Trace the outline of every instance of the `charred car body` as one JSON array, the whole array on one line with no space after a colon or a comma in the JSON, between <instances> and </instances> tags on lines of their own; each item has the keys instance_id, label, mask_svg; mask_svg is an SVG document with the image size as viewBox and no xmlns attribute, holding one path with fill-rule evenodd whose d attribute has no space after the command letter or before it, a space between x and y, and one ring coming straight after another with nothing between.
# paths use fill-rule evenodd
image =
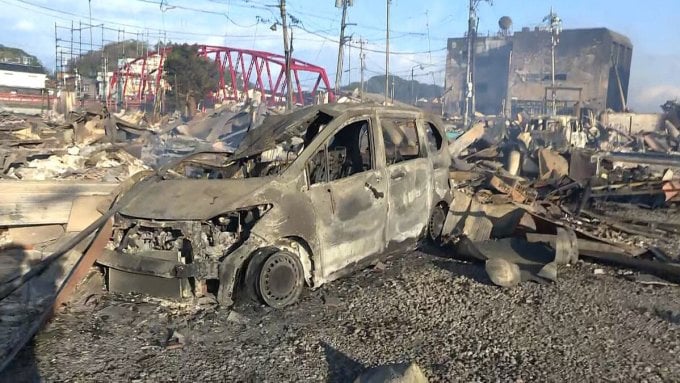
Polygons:
<instances>
[{"instance_id":1,"label":"charred car body","mask_svg":"<svg viewBox=\"0 0 680 383\"><path fill-rule=\"evenodd\" d=\"M441 234L450 196L449 173L450 159L440 120L419 110L360 104L337 104L309 107L281 116L270 116L260 126L248 132L236 151L230 154L200 153L187 157L174 166L138 182L124 196L127 201L115 216L114 235L108 249L98 261L106 270L109 290L123 292L136 291L164 297L200 296L213 293L223 305L232 303L236 292L248 293L272 307L283 307L296 301L305 285L315 288L362 265L373 256L414 246L426 236L435 238Z\"/></svg>"}]
</instances>

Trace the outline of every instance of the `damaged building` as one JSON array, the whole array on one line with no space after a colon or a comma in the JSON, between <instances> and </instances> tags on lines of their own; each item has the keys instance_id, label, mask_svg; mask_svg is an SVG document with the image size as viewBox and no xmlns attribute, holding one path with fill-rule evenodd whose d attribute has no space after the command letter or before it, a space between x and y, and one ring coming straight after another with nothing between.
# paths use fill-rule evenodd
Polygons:
<instances>
[{"instance_id":1,"label":"damaged building","mask_svg":"<svg viewBox=\"0 0 680 383\"><path fill-rule=\"evenodd\" d=\"M551 30L537 27L533 29L524 28L520 31L489 36L477 36L474 40L474 53L472 63L474 84L475 110L488 115L513 114L523 111L531 115L545 114L552 102L551 39ZM576 114L580 106L600 111L607 109L619 112L626 110L633 47L629 38L606 28L591 28L587 29L566 29L561 32L555 51L555 85L557 114ZM448 38L448 51L446 69L446 93L444 103L444 112L450 115L462 115L465 109L467 59L467 37Z\"/></svg>"},{"instance_id":2,"label":"damaged building","mask_svg":"<svg viewBox=\"0 0 680 383\"><path fill-rule=\"evenodd\" d=\"M22 63L0 62L0 102L4 109L11 110L19 112L30 113L36 110L46 107L48 102L46 86L47 76L43 68L39 66L27 65Z\"/></svg>"}]
</instances>

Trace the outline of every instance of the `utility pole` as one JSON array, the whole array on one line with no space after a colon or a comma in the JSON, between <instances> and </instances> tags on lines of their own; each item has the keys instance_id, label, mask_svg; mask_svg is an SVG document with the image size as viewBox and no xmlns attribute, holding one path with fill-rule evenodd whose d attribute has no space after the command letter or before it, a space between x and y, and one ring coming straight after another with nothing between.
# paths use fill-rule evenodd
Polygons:
<instances>
[{"instance_id":1,"label":"utility pole","mask_svg":"<svg viewBox=\"0 0 680 383\"><path fill-rule=\"evenodd\" d=\"M390 6L391 0L386 0L386 65L385 88L385 104L389 103L388 102L389 96L389 61L390 63L389 55L390 47L389 49L390 35Z\"/></svg>"},{"instance_id":2,"label":"utility pole","mask_svg":"<svg viewBox=\"0 0 680 383\"><path fill-rule=\"evenodd\" d=\"M365 57L366 57L363 49L365 41L360 37L360 75L360 99L363 103L364 95L364 79L365 61Z\"/></svg>"},{"instance_id":3,"label":"utility pole","mask_svg":"<svg viewBox=\"0 0 680 383\"><path fill-rule=\"evenodd\" d=\"M292 101L292 83L290 65L291 67L291 54L289 45L289 41L287 23L287 15L285 5L285 0L280 0L280 11L281 15L282 23L284 46L285 58L286 86L287 90L286 101L286 110L291 111L293 106Z\"/></svg>"},{"instance_id":4,"label":"utility pole","mask_svg":"<svg viewBox=\"0 0 680 383\"><path fill-rule=\"evenodd\" d=\"M342 8L342 14L340 34L338 55L335 85L335 92L338 93L340 92L340 86L342 75L343 69L343 65L344 45L346 41L345 36L346 21L347 11L348 6L353 6L353 0L336 0L336 7Z\"/></svg>"},{"instance_id":5,"label":"utility pole","mask_svg":"<svg viewBox=\"0 0 680 383\"><path fill-rule=\"evenodd\" d=\"M474 89L472 83L472 72L471 68L472 64L472 58L474 46L473 45L473 38L475 22L475 0L469 0L469 12L467 38L467 61L466 65L465 96L464 127L465 125L467 128L470 116L470 103Z\"/></svg>"},{"instance_id":6,"label":"utility pole","mask_svg":"<svg viewBox=\"0 0 680 383\"><path fill-rule=\"evenodd\" d=\"M413 105L417 105L417 101L414 97L414 70L415 66L411 68L411 100L413 100Z\"/></svg>"},{"instance_id":7,"label":"utility pole","mask_svg":"<svg viewBox=\"0 0 680 383\"><path fill-rule=\"evenodd\" d=\"M392 75L392 82L391 97L392 103L394 103L395 85L395 77L396 76Z\"/></svg>"},{"instance_id":8,"label":"utility pole","mask_svg":"<svg viewBox=\"0 0 680 383\"><path fill-rule=\"evenodd\" d=\"M424 69L424 66L421 64L417 64L411 67L411 100L413 100L413 105L416 105L417 103L417 99L414 94L414 69L418 67L422 70Z\"/></svg>"},{"instance_id":9,"label":"utility pole","mask_svg":"<svg viewBox=\"0 0 680 383\"><path fill-rule=\"evenodd\" d=\"M352 65L351 58L352 45L348 43L348 71L347 69L348 76L347 85L351 84L351 80L352 68L351 63ZM352 36L351 34L348 40L350 42L352 42Z\"/></svg>"},{"instance_id":10,"label":"utility pole","mask_svg":"<svg viewBox=\"0 0 680 383\"><path fill-rule=\"evenodd\" d=\"M429 10L426 10L425 14L426 16L426 26L428 42L428 62L431 66L432 65L431 46L430 32L429 25Z\"/></svg>"},{"instance_id":11,"label":"utility pole","mask_svg":"<svg viewBox=\"0 0 680 383\"><path fill-rule=\"evenodd\" d=\"M475 111L474 66L474 55L475 41L477 30L478 19L477 14L477 8L480 2L483 1L493 2L490 0L469 0L469 13L467 37L467 57L465 93L465 102L464 125L467 126L471 116L474 116Z\"/></svg>"},{"instance_id":12,"label":"utility pole","mask_svg":"<svg viewBox=\"0 0 680 383\"><path fill-rule=\"evenodd\" d=\"M88 0L89 16L89 22L90 42L90 50L88 51L94 51L93 46L93 34L92 27L93 29L92 22L92 17L91 4L91 0Z\"/></svg>"},{"instance_id":13,"label":"utility pole","mask_svg":"<svg viewBox=\"0 0 680 383\"><path fill-rule=\"evenodd\" d=\"M549 21L550 30L551 34L551 113L554 117L557 113L556 85L555 66L555 53L556 47L559 43L559 35L561 31L561 19L557 15L551 8L550 13L543 21Z\"/></svg>"}]
</instances>

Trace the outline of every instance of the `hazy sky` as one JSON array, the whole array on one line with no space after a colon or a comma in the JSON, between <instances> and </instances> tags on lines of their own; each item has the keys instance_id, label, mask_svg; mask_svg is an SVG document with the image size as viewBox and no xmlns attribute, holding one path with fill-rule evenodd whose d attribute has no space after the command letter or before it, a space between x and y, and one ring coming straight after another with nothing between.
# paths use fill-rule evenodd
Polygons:
<instances>
[{"instance_id":1,"label":"hazy sky","mask_svg":"<svg viewBox=\"0 0 680 383\"><path fill-rule=\"evenodd\" d=\"M564 28L606 27L629 36L634 45L632 75L629 95L631 107L639 111L659 111L658 106L666 100L680 98L680 52L677 47L680 41L680 0L621 1L617 0L556 0L551 2L538 0L494 0L492 5L483 2L479 7L480 33L495 33L498 29L497 20L506 14L514 20L514 30L540 25L552 7L562 19ZM105 30L104 41L118 40L118 36L134 38L148 32L150 41L156 42L161 31L173 42L194 42L262 50L282 53L281 29L275 32L268 29L279 17L276 0L91 0L92 24L101 24L113 30ZM393 0L391 4L391 50L396 53L391 56L391 73L409 78L413 67L417 79L422 82L436 82L443 85L446 38L464 35L467 21L467 0ZM88 23L88 0L0 0L0 44L19 47L36 56L49 68L55 67L55 24L70 27L72 21ZM337 43L341 12L335 6L335 0L287 0L289 13L300 21L300 26L294 30L294 57L325 67L333 83L337 57ZM347 33L367 41L366 47L374 52L367 53L367 77L385 72L385 43L386 0L355 0L348 12L348 22L357 24L348 26ZM351 61L350 72L344 74L343 83L359 80L358 48L345 53ZM95 44L100 44L102 31L97 29L93 37ZM81 38L86 45L90 40L89 31L84 31Z\"/></svg>"}]
</instances>

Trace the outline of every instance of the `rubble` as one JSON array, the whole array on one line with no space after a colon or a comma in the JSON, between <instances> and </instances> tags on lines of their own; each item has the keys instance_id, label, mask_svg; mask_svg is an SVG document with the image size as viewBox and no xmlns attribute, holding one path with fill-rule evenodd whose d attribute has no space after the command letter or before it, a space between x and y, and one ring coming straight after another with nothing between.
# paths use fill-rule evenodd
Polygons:
<instances>
[{"instance_id":1,"label":"rubble","mask_svg":"<svg viewBox=\"0 0 680 383\"><path fill-rule=\"evenodd\" d=\"M280 116L257 103L227 106L186 121L177 115L155 121L138 112L111 114L104 110L86 110L66 116L63 122L54 114L41 121L8 114L0 114L0 155L6 199L0 205L0 231L3 249L19 249L24 260L14 260L0 282L0 297L15 305L26 297L28 286L51 264L64 268L51 273L56 282L23 316L3 319L8 323L32 322L33 326L18 329L1 356L10 358L44 320L47 310L61 305L94 263L107 270L108 288L119 293L143 291L168 298L193 296L202 308L231 303L239 269L250 253L266 246L278 246L284 251L259 254L261 263L275 255L286 265L299 257L305 261L294 272L300 278L290 300L271 295L266 302L278 308L298 300L303 283L316 287L335 278L347 260L326 266L327 275L313 274L310 250L318 251L318 240L302 241L304 225L325 220L327 215L307 216L283 230L281 223L302 215L304 204L291 197L290 213L270 212L277 204L262 196L282 196L286 190L279 179L265 178L283 172L323 128L344 110L362 106L329 106ZM680 197L680 154L678 149L680 106L668 102L660 126L638 132L601 121L586 124L570 117L540 117L517 121L477 122L456 138L440 156L437 177L450 182L453 191L437 186L442 216L390 217L390 242L371 238L366 245L387 247L425 233L450 256L483 263L486 275L493 284L515 290L526 280L552 287L567 268L580 270L583 260L635 270L625 276L641 284L668 285L680 284L679 249L672 243L680 232L680 221L674 217ZM365 208L379 206L391 193L369 177L355 187L348 182L342 191L319 190L332 218L355 210L359 192L375 201ZM340 177L373 165L350 153L349 142L329 150L328 159L305 171L312 194L315 177ZM382 132L391 142L377 148L398 164L417 147L397 125ZM347 235L348 226L370 235L365 223L376 221L371 213L359 224L339 226L318 238L338 237L331 248L346 256L337 239L358 237L359 233ZM160 345L167 350L188 347L185 329L161 331ZM108 249L93 237L112 216L117 220ZM238 311L229 311L224 320L246 327L255 322ZM342 307L346 300L329 293L320 299L329 310ZM390 274L386 262L373 262L376 279ZM263 286L252 284L250 265L242 270L257 298ZM249 235L256 222L267 214L266 225L255 235ZM65 243L82 247L76 251L49 251ZM405 171L390 174L390 179L408 178L410 170L403 164ZM185 247L194 242L202 244L188 258ZM97 244L99 252L86 251L88 243ZM215 218L216 206L229 213ZM609 275L605 268L592 271L594 275ZM228 282L225 289L207 280ZM417 222L417 229L407 230L405 224ZM257 197L254 203L236 204ZM310 125L316 133L304 133ZM230 269L231 275L217 274Z\"/></svg>"},{"instance_id":2,"label":"rubble","mask_svg":"<svg viewBox=\"0 0 680 383\"><path fill-rule=\"evenodd\" d=\"M658 149L639 145L650 132L626 134L632 138L623 144L618 137L592 134L595 130L581 129L578 121L547 118L538 118L524 124L520 121L511 122L508 129L481 128L489 124L477 122L451 146L455 169L451 174L457 190L444 227L449 242L455 245L458 253L484 261L494 283L504 286L516 285L521 280L532 279L520 277L523 260L513 259L513 254L528 241L550 243L554 255L542 261L544 270L534 270L533 277L541 275L554 279L558 268L551 261L558 261L566 251L573 253L556 264L575 263L579 255L593 260L646 271L672 281L676 280L674 265L680 254L673 248L673 259L667 259L668 266L638 258L655 250L654 243L663 242L667 235L679 232L672 222L620 216L621 213L645 206L650 209L668 209L678 195L679 180L674 178L673 169L680 168L679 154L667 152L672 145ZM521 210L526 218L521 225L518 220L499 222L489 214L491 207L502 210L502 206L513 206ZM510 238L518 242L504 250L493 250L503 258L499 261L489 254L490 248ZM670 102L664 105L666 123L676 118L680 107ZM675 131L667 124L659 124L658 136L673 139ZM619 128L598 123L597 128L610 132ZM557 235L569 239L548 240L547 235ZM589 133L578 137L574 144L574 131ZM617 209L606 208L613 203L619 204ZM525 254L536 254L536 250L527 250ZM467 238L467 242L460 245L460 238ZM611 151L600 151L605 146ZM665 153L653 153L660 149Z\"/></svg>"}]
</instances>

